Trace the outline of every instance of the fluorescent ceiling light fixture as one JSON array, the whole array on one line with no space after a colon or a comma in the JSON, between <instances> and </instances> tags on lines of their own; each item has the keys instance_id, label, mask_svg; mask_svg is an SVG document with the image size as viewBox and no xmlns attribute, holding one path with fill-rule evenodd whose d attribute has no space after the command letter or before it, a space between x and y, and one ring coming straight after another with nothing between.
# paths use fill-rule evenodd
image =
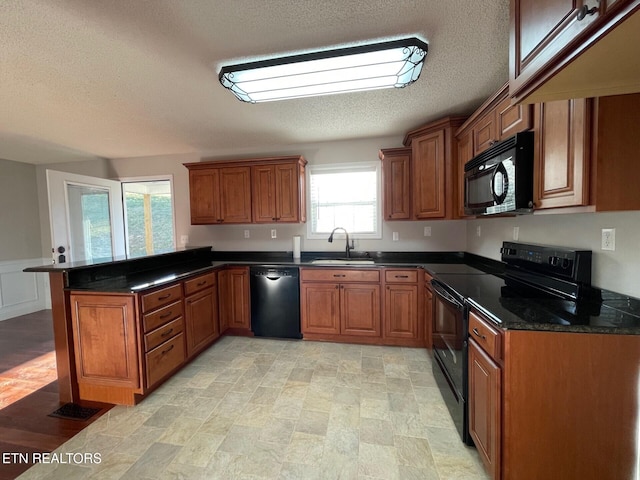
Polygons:
<instances>
[{"instance_id":1,"label":"fluorescent ceiling light fixture","mask_svg":"<svg viewBox=\"0 0 640 480\"><path fill-rule=\"evenodd\" d=\"M416 81L419 77L428 49L428 44L416 38L409 38L387 42L316 52L249 63L222 67L219 76L220 83L243 102L255 103L295 98L388 88L402 88Z\"/></svg>"}]
</instances>

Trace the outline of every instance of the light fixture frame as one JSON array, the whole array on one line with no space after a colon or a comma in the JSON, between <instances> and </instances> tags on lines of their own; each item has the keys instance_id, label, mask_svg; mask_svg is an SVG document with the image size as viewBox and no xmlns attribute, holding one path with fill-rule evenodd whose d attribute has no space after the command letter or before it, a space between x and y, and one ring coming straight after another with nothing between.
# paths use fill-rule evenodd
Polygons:
<instances>
[{"instance_id":1,"label":"light fixture frame","mask_svg":"<svg viewBox=\"0 0 640 480\"><path fill-rule=\"evenodd\" d=\"M393 87L403 88L415 82L419 77L428 52L428 44L414 36L402 39L328 50L319 51L252 62L242 64L223 66L220 71L218 77L221 84L235 95L241 102L254 103L333 94ZM404 59L397 59L404 61L404 67L394 75L399 76L409 63L412 71L409 81L399 84L389 84L377 87L347 89L333 92L317 93L265 99L256 99L251 97L251 93L242 90L233 79L234 73L280 66L355 55L377 52L402 48L406 50Z\"/></svg>"}]
</instances>

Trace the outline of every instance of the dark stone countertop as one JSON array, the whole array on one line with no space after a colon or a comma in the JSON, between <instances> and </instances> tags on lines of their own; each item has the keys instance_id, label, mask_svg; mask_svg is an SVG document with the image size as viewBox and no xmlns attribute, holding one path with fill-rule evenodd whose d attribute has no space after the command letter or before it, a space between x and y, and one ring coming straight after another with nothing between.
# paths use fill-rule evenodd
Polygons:
<instances>
[{"instance_id":1,"label":"dark stone countertop","mask_svg":"<svg viewBox=\"0 0 640 480\"><path fill-rule=\"evenodd\" d=\"M469 303L494 321L499 328L510 330L533 330L574 332L628 334L640 335L640 300L613 292L594 289L598 297L590 302L572 302L555 298L530 298L510 294L504 280L499 276L504 270L504 263L462 252L354 252L353 258L374 259L374 264L357 265L357 268L404 267L423 268L433 276L449 285L465 297ZM135 293L154 288L214 269L232 265L247 266L287 266L329 268L355 268L355 265L320 265L312 263L314 259L339 257L337 252L302 252L302 259L292 259L292 252L215 252L209 247L200 247L135 259L126 259L30 268L25 271L64 272L67 277L67 289L74 290L122 293Z\"/></svg>"}]
</instances>

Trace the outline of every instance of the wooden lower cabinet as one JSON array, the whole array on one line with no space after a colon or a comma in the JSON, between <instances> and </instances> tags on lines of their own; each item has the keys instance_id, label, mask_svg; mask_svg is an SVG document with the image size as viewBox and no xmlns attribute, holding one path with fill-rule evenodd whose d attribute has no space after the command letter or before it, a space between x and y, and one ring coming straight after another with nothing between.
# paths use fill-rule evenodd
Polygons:
<instances>
[{"instance_id":1,"label":"wooden lower cabinet","mask_svg":"<svg viewBox=\"0 0 640 480\"><path fill-rule=\"evenodd\" d=\"M640 362L640 336L593 332L589 333L527 330L502 330L473 309L469 316L469 422L470 432L487 471L493 479L516 480L561 479L614 480L635 478L637 471L637 430L636 419L638 394L638 366Z\"/></svg>"},{"instance_id":2,"label":"wooden lower cabinet","mask_svg":"<svg viewBox=\"0 0 640 480\"><path fill-rule=\"evenodd\" d=\"M76 369L78 373L79 399L118 404L134 405L148 393L219 337L216 272L209 272L153 290L128 294L76 291L70 293Z\"/></svg>"},{"instance_id":3,"label":"wooden lower cabinet","mask_svg":"<svg viewBox=\"0 0 640 480\"><path fill-rule=\"evenodd\" d=\"M323 334L338 335L340 332L340 284L336 284L314 283L301 283L301 328L303 334Z\"/></svg>"},{"instance_id":4,"label":"wooden lower cabinet","mask_svg":"<svg viewBox=\"0 0 640 480\"><path fill-rule=\"evenodd\" d=\"M380 286L368 284L348 284L309 282L301 284L301 308L302 318L301 325L303 334L315 334L369 336L380 337Z\"/></svg>"},{"instance_id":5,"label":"wooden lower cabinet","mask_svg":"<svg viewBox=\"0 0 640 480\"><path fill-rule=\"evenodd\" d=\"M341 333L347 335L380 337L381 333L380 296L380 286L367 284L344 284L340 285L341 307Z\"/></svg>"},{"instance_id":6,"label":"wooden lower cabinet","mask_svg":"<svg viewBox=\"0 0 640 480\"><path fill-rule=\"evenodd\" d=\"M208 288L185 298L185 320L187 332L187 356L190 358L207 346L214 340L219 337L217 290L214 288Z\"/></svg>"},{"instance_id":7,"label":"wooden lower cabinet","mask_svg":"<svg viewBox=\"0 0 640 480\"><path fill-rule=\"evenodd\" d=\"M424 340L426 348L430 350L432 349L433 321L433 295L431 287L431 281L432 277L425 271L424 282Z\"/></svg>"},{"instance_id":8,"label":"wooden lower cabinet","mask_svg":"<svg viewBox=\"0 0 640 480\"><path fill-rule=\"evenodd\" d=\"M392 338L399 338L418 339L418 285L387 284L385 290L385 337Z\"/></svg>"},{"instance_id":9,"label":"wooden lower cabinet","mask_svg":"<svg viewBox=\"0 0 640 480\"><path fill-rule=\"evenodd\" d=\"M81 390L88 385L107 387L127 388L137 392L141 391L140 365L139 358L140 352L137 331L137 321L135 295L114 295L81 293L70 296L77 375Z\"/></svg>"},{"instance_id":10,"label":"wooden lower cabinet","mask_svg":"<svg viewBox=\"0 0 640 480\"><path fill-rule=\"evenodd\" d=\"M231 267L220 271L218 275L219 311L220 333L224 333L227 329L233 329L234 333L245 334L250 334L250 300L249 267Z\"/></svg>"},{"instance_id":11,"label":"wooden lower cabinet","mask_svg":"<svg viewBox=\"0 0 640 480\"><path fill-rule=\"evenodd\" d=\"M301 268L301 324L303 336L308 339L315 340L421 347L425 345L423 318L422 285L422 269L359 269Z\"/></svg>"},{"instance_id":12,"label":"wooden lower cabinet","mask_svg":"<svg viewBox=\"0 0 640 480\"><path fill-rule=\"evenodd\" d=\"M475 341L469 340L469 347L469 430L481 458L492 479L500 479L500 459L501 447L500 441L501 417L501 368L478 345Z\"/></svg>"}]
</instances>

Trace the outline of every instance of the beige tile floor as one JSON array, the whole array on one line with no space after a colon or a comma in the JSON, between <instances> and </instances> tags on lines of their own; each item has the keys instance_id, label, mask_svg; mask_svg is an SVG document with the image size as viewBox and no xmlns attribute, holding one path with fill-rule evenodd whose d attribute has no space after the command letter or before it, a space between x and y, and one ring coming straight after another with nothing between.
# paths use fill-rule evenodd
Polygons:
<instances>
[{"instance_id":1,"label":"beige tile floor","mask_svg":"<svg viewBox=\"0 0 640 480\"><path fill-rule=\"evenodd\" d=\"M487 479L475 449L464 446L458 436L432 376L430 359L426 349L353 345L237 337L225 337L203 353L136 407L116 407L56 450L63 458L73 453L100 454L101 463L57 464L38 464L23 474L20 479L347 479L415 479Z\"/></svg>"}]
</instances>

